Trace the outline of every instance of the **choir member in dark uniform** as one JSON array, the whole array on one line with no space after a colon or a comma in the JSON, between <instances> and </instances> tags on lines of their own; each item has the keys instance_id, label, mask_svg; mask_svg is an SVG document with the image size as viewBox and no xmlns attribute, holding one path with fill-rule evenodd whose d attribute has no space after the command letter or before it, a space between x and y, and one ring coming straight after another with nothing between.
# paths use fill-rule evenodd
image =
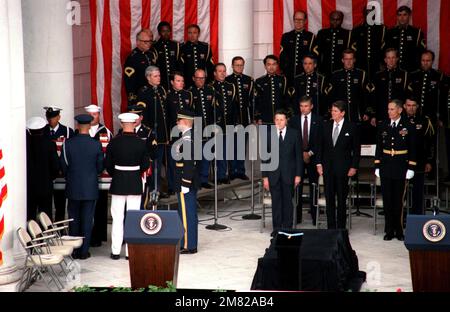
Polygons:
<instances>
[{"instance_id":1,"label":"choir member in dark uniform","mask_svg":"<svg viewBox=\"0 0 450 312\"><path fill-rule=\"evenodd\" d=\"M402 6L397 9L397 26L394 27L388 30L386 41L386 48L395 48L399 53L399 67L404 70L411 72L415 70L419 67L421 53L426 49L426 45L423 33L421 29L410 25L411 9L406 6Z\"/></svg>"},{"instance_id":2,"label":"choir member in dark uniform","mask_svg":"<svg viewBox=\"0 0 450 312\"><path fill-rule=\"evenodd\" d=\"M207 73L207 77L213 77L213 57L211 48L209 44L205 42L199 41L200 32L200 28L197 24L192 24L187 27L187 35L188 41L181 46L181 54L180 59L183 72L185 79L186 89L193 85L193 82L190 78L194 76L195 71L198 69L204 69Z\"/></svg>"},{"instance_id":3,"label":"choir member in dark uniform","mask_svg":"<svg viewBox=\"0 0 450 312\"><path fill-rule=\"evenodd\" d=\"M66 195L68 199L68 212L69 218L74 220L69 225L69 234L72 236L80 236L84 237L83 244L79 249L75 250L73 256L76 258L84 260L90 257L89 249L95 212L95 203L98 198L99 191L98 186L98 176L103 170L103 164L104 158L102 148L100 142L90 137L89 132L90 124L93 119L91 115L83 114L75 117L75 119L78 123L78 132L76 136L64 143L60 160L61 167L66 180Z\"/></svg>"},{"instance_id":4,"label":"choir member in dark uniform","mask_svg":"<svg viewBox=\"0 0 450 312\"><path fill-rule=\"evenodd\" d=\"M278 58L273 55L267 55L263 61L267 74L255 80L255 120L260 124L273 124L275 112L280 109L285 109L290 117L293 113L292 109L290 106L290 101L287 86L287 81L286 77L277 74L278 68Z\"/></svg>"},{"instance_id":5,"label":"choir member in dark uniform","mask_svg":"<svg viewBox=\"0 0 450 312\"><path fill-rule=\"evenodd\" d=\"M91 240L91 247L99 247L102 243L107 241L107 228L108 206L108 190L101 190L99 192L99 197L96 204L94 219L94 223ZM85 111L93 117L89 131L90 136L101 143L103 153L106 154L106 149L112 137L112 133L107 127L100 123L100 107L96 105L90 105L85 107ZM109 176L105 170L100 176L100 179L109 178Z\"/></svg>"},{"instance_id":6,"label":"choir member in dark uniform","mask_svg":"<svg viewBox=\"0 0 450 312\"><path fill-rule=\"evenodd\" d=\"M38 117L31 117L26 124L27 128L26 139L27 177L27 220L36 219L37 212L45 212L48 216L52 216L52 201L53 181L56 177L59 171L59 161L56 149L56 145L44 134L44 127L47 125L45 119Z\"/></svg>"},{"instance_id":7,"label":"choir member in dark uniform","mask_svg":"<svg viewBox=\"0 0 450 312\"><path fill-rule=\"evenodd\" d=\"M254 81L252 77L244 74L244 70L245 62L244 58L240 56L237 56L232 59L232 65L233 73L226 77L226 81L234 84L236 92L237 108L237 117L236 124L245 127L251 124L254 119ZM249 180L245 170L245 160L238 156L237 149L235 149L236 152L234 158L231 162L231 169L230 180L237 178L243 180ZM238 143L236 134L236 138L234 143L236 147Z\"/></svg>"},{"instance_id":8,"label":"choir member in dark uniform","mask_svg":"<svg viewBox=\"0 0 450 312\"><path fill-rule=\"evenodd\" d=\"M122 247L124 228L124 214L125 210L139 210L141 205L141 199L143 191L143 186L142 175L149 167L149 157L148 150L144 141L138 137L134 131L135 127L135 123L139 116L132 113L125 113L118 116L123 129L122 134L112 139L107 148L105 163L106 169L112 178L110 190L111 196L111 214L113 221L111 235L111 257L114 261L120 259L121 247ZM126 258L128 258L128 250L126 244L125 249Z\"/></svg>"},{"instance_id":9,"label":"choir member in dark uniform","mask_svg":"<svg viewBox=\"0 0 450 312\"><path fill-rule=\"evenodd\" d=\"M385 233L384 240L391 240L395 237L399 240L404 240L403 228L402 224L403 216L403 206L404 196L406 192L406 185L405 180L411 180L414 176L414 172L417 168L416 153L416 131L407 118L402 117L402 102L398 100L392 100L388 106L388 119L380 123L378 127L377 142L375 160L375 175L381 179L381 186L385 219Z\"/></svg>"},{"instance_id":10,"label":"choir member in dark uniform","mask_svg":"<svg viewBox=\"0 0 450 312\"><path fill-rule=\"evenodd\" d=\"M355 176L359 167L360 153L360 135L357 125L345 118L346 112L346 104L342 101L338 101L332 104L331 112L332 120L324 123L317 156L317 170L319 175L324 177L324 183L326 196L327 216L328 229L346 229L347 200L349 188L348 186L349 178ZM336 205L336 196L337 198L337 208Z\"/></svg>"},{"instance_id":11,"label":"choir member in dark uniform","mask_svg":"<svg viewBox=\"0 0 450 312\"><path fill-rule=\"evenodd\" d=\"M57 107L52 106L43 108L46 110L46 118L48 123L44 129L44 134L53 141L56 145L58 156L62 155L61 154L61 149L64 142L68 139L74 136L74 131L69 127L63 125L59 122L61 117L60 114L61 109ZM55 208L55 216L53 220L60 221L65 219L66 207L66 198L64 190L53 190L53 200Z\"/></svg>"},{"instance_id":12,"label":"choir member in dark uniform","mask_svg":"<svg viewBox=\"0 0 450 312\"><path fill-rule=\"evenodd\" d=\"M167 91L170 86L170 75L175 71L180 70L180 59L181 53L180 48L180 44L170 39L171 37L171 26L167 21L163 21L158 24L158 33L160 37L154 46L158 54L156 65L160 70L161 74L161 84Z\"/></svg>"},{"instance_id":13,"label":"choir member in dark uniform","mask_svg":"<svg viewBox=\"0 0 450 312\"><path fill-rule=\"evenodd\" d=\"M294 77L295 77L303 72L302 60L305 55L313 54L318 57L318 49L315 35L311 32L307 31L305 28L307 20L307 14L303 11L296 11L293 17L294 25L294 29L291 31L283 34L281 39L280 60L280 67L287 79L290 86L293 84Z\"/></svg>"},{"instance_id":14,"label":"choir member in dark uniform","mask_svg":"<svg viewBox=\"0 0 450 312\"><path fill-rule=\"evenodd\" d=\"M178 199L178 211L183 224L184 232L184 236L181 242L181 254L192 254L197 253L198 237L197 195L199 187L198 169L197 162L194 158L194 145L193 124L194 114L191 110L181 109L178 114L177 127L181 133L181 137L178 141L174 143L174 149L176 161L175 180L175 189Z\"/></svg>"},{"instance_id":15,"label":"choir member in dark uniform","mask_svg":"<svg viewBox=\"0 0 450 312\"><path fill-rule=\"evenodd\" d=\"M137 94L140 89L148 83L145 74L146 68L151 65L156 65L158 54L153 46L153 33L148 29L143 29L136 34L136 47L127 58L124 65L124 82L129 104L135 104L137 101Z\"/></svg>"},{"instance_id":16,"label":"choir member in dark uniform","mask_svg":"<svg viewBox=\"0 0 450 312\"><path fill-rule=\"evenodd\" d=\"M348 30L341 27L344 17L343 11L334 11L329 15L330 23L330 28L320 29L317 35L317 42L319 53L319 72L328 77L331 73L343 67L340 60L342 55L342 52L350 47L351 41L351 31Z\"/></svg>"}]
</instances>

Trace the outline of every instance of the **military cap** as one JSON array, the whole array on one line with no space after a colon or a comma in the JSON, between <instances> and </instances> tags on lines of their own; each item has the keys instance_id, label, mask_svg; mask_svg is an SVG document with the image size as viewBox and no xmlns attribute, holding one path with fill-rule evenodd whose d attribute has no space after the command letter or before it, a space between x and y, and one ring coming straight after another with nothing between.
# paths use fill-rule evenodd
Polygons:
<instances>
[{"instance_id":1,"label":"military cap","mask_svg":"<svg viewBox=\"0 0 450 312\"><path fill-rule=\"evenodd\" d=\"M195 115L193 114L195 113L190 110L184 109L182 109L178 112L177 117L179 119L183 119L194 120Z\"/></svg>"},{"instance_id":2,"label":"military cap","mask_svg":"<svg viewBox=\"0 0 450 312\"><path fill-rule=\"evenodd\" d=\"M41 117L32 117L26 121L26 128L30 130L36 130L43 129L46 125L47 123L45 119Z\"/></svg>"},{"instance_id":3,"label":"military cap","mask_svg":"<svg viewBox=\"0 0 450 312\"><path fill-rule=\"evenodd\" d=\"M42 108L45 110L46 110L46 117L47 119L55 117L59 115L62 109L54 106L47 106Z\"/></svg>"},{"instance_id":4,"label":"military cap","mask_svg":"<svg viewBox=\"0 0 450 312\"><path fill-rule=\"evenodd\" d=\"M101 110L101 109L98 105L92 104L90 105L86 107L85 106L85 111L89 113L91 113L100 112Z\"/></svg>"},{"instance_id":5,"label":"military cap","mask_svg":"<svg viewBox=\"0 0 450 312\"><path fill-rule=\"evenodd\" d=\"M118 116L119 120L124 123L132 123L137 122L135 121L140 118L139 117L137 114L133 113L123 113Z\"/></svg>"},{"instance_id":6,"label":"military cap","mask_svg":"<svg viewBox=\"0 0 450 312\"><path fill-rule=\"evenodd\" d=\"M93 119L94 118L90 115L86 114L82 114L78 115L74 118L78 123L79 124L90 124Z\"/></svg>"},{"instance_id":7,"label":"military cap","mask_svg":"<svg viewBox=\"0 0 450 312\"><path fill-rule=\"evenodd\" d=\"M128 113L132 113L140 115L141 114L142 114L145 108L143 106L139 105L133 105L128 107Z\"/></svg>"}]
</instances>

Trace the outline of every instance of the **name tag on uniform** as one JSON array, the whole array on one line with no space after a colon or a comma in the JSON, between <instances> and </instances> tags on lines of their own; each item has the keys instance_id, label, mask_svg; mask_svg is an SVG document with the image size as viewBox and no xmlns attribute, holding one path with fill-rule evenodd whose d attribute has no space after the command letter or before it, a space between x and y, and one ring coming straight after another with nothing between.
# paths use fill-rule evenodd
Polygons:
<instances>
[{"instance_id":1,"label":"name tag on uniform","mask_svg":"<svg viewBox=\"0 0 450 312\"><path fill-rule=\"evenodd\" d=\"M402 82L402 78L396 78L395 82L398 84Z\"/></svg>"},{"instance_id":2,"label":"name tag on uniform","mask_svg":"<svg viewBox=\"0 0 450 312\"><path fill-rule=\"evenodd\" d=\"M354 79L354 84L358 84L359 83L359 79L357 78Z\"/></svg>"},{"instance_id":3,"label":"name tag on uniform","mask_svg":"<svg viewBox=\"0 0 450 312\"><path fill-rule=\"evenodd\" d=\"M307 46L309 44L307 40L304 40L303 43L304 46Z\"/></svg>"},{"instance_id":4,"label":"name tag on uniform","mask_svg":"<svg viewBox=\"0 0 450 312\"><path fill-rule=\"evenodd\" d=\"M250 88L249 87L249 85L247 84L243 84L243 88L246 89Z\"/></svg>"},{"instance_id":5,"label":"name tag on uniform","mask_svg":"<svg viewBox=\"0 0 450 312\"><path fill-rule=\"evenodd\" d=\"M344 43L344 41L342 39L338 39L337 43L341 45L345 44Z\"/></svg>"},{"instance_id":6,"label":"name tag on uniform","mask_svg":"<svg viewBox=\"0 0 450 312\"><path fill-rule=\"evenodd\" d=\"M212 100L212 96L211 95L207 95L207 100Z\"/></svg>"},{"instance_id":7,"label":"name tag on uniform","mask_svg":"<svg viewBox=\"0 0 450 312\"><path fill-rule=\"evenodd\" d=\"M200 58L203 59L205 59L205 54L200 54Z\"/></svg>"},{"instance_id":8,"label":"name tag on uniform","mask_svg":"<svg viewBox=\"0 0 450 312\"><path fill-rule=\"evenodd\" d=\"M233 93L232 91L227 91L227 93L230 97Z\"/></svg>"},{"instance_id":9,"label":"name tag on uniform","mask_svg":"<svg viewBox=\"0 0 450 312\"><path fill-rule=\"evenodd\" d=\"M175 56L175 51L170 51L170 55L173 56Z\"/></svg>"},{"instance_id":10,"label":"name tag on uniform","mask_svg":"<svg viewBox=\"0 0 450 312\"><path fill-rule=\"evenodd\" d=\"M406 136L408 134L408 130L405 128L404 128L398 132L400 133L398 134L402 135L402 137Z\"/></svg>"},{"instance_id":11,"label":"name tag on uniform","mask_svg":"<svg viewBox=\"0 0 450 312\"><path fill-rule=\"evenodd\" d=\"M407 36L407 41L412 41L413 40L412 36Z\"/></svg>"}]
</instances>

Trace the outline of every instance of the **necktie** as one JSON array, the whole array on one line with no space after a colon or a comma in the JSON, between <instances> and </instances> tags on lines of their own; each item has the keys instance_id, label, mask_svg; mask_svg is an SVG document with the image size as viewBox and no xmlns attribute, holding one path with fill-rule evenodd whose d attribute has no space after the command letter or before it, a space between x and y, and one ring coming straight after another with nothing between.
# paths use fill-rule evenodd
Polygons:
<instances>
[{"instance_id":1,"label":"necktie","mask_svg":"<svg viewBox=\"0 0 450 312\"><path fill-rule=\"evenodd\" d=\"M306 114L305 117L303 127L303 138L302 136L303 147L304 151L306 151L308 147L309 142L308 141L308 122Z\"/></svg>"},{"instance_id":2,"label":"necktie","mask_svg":"<svg viewBox=\"0 0 450 312\"><path fill-rule=\"evenodd\" d=\"M55 135L55 131L54 130L50 130L50 135L53 136Z\"/></svg>"},{"instance_id":3,"label":"necktie","mask_svg":"<svg viewBox=\"0 0 450 312\"><path fill-rule=\"evenodd\" d=\"M394 129L396 127L396 123L394 122L392 122L391 127Z\"/></svg>"},{"instance_id":4,"label":"necktie","mask_svg":"<svg viewBox=\"0 0 450 312\"><path fill-rule=\"evenodd\" d=\"M280 129L279 136L279 142L280 144L283 143L283 139L282 132Z\"/></svg>"},{"instance_id":5,"label":"necktie","mask_svg":"<svg viewBox=\"0 0 450 312\"><path fill-rule=\"evenodd\" d=\"M339 124L336 124L336 125L333 132L332 136L333 146L335 146L339 135Z\"/></svg>"}]
</instances>

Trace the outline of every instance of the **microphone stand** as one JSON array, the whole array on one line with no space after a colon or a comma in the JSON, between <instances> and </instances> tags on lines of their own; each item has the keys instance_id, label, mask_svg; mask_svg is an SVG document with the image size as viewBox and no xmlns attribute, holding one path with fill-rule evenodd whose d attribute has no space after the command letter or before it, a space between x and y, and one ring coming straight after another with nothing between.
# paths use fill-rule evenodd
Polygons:
<instances>
[{"instance_id":1,"label":"microphone stand","mask_svg":"<svg viewBox=\"0 0 450 312\"><path fill-rule=\"evenodd\" d=\"M439 182L439 137L440 133L439 118L440 118L439 107L437 107L436 112L436 165L436 195L434 199L433 197L433 208L432 206L433 214L434 216L438 215L440 211L440 203ZM439 104L440 96L440 88L438 88L438 91L437 100Z\"/></svg>"},{"instance_id":2,"label":"microphone stand","mask_svg":"<svg viewBox=\"0 0 450 312\"><path fill-rule=\"evenodd\" d=\"M214 224L210 225L207 225L205 228L209 230L223 230L227 228L227 226L223 225L217 223L218 217L218 196L217 175L217 133L214 133ZM214 108L213 112L215 131L217 126L217 122L216 103L213 103L213 108Z\"/></svg>"},{"instance_id":3,"label":"microphone stand","mask_svg":"<svg viewBox=\"0 0 450 312\"><path fill-rule=\"evenodd\" d=\"M249 220L257 220L261 219L261 215L255 214L255 210L254 197L255 196L254 191L254 160L252 159L250 160L251 164L251 213L243 216L242 215L242 219ZM254 117L255 101L255 95L253 90L252 89L253 94L252 99L252 109L253 115ZM251 118L249 109L247 108L249 125L251 125ZM250 150L250 146L251 145L250 143L249 148Z\"/></svg>"},{"instance_id":4,"label":"microphone stand","mask_svg":"<svg viewBox=\"0 0 450 312\"><path fill-rule=\"evenodd\" d=\"M158 189L158 155L157 157L158 151L158 144L156 147L157 151L154 169L155 167L154 174L154 188L150 195L150 201L152 208L153 211L157 210L158 203L159 201L159 197L160 195ZM157 105L158 93L158 89L157 87L153 87L154 93L154 102L155 106L154 117L154 125L155 139L157 143L158 138L158 134L157 129L158 125L158 121L157 117L158 117L157 111L158 109Z\"/></svg>"}]
</instances>

